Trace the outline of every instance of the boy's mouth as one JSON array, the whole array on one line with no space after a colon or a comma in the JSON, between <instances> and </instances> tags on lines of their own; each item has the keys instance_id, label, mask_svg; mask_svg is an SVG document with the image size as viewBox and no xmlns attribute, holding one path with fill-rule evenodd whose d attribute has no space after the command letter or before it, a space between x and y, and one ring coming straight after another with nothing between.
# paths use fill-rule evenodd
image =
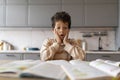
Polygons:
<instances>
[{"instance_id":1,"label":"boy's mouth","mask_svg":"<svg viewBox=\"0 0 120 80\"><path fill-rule=\"evenodd\" d=\"M63 34L60 35L63 39L64 35Z\"/></svg>"}]
</instances>

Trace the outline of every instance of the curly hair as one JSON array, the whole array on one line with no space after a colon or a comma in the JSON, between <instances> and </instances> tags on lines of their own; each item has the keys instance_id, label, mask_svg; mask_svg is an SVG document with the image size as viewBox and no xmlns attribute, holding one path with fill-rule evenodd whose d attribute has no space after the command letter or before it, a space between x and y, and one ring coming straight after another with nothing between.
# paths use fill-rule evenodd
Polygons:
<instances>
[{"instance_id":1,"label":"curly hair","mask_svg":"<svg viewBox=\"0 0 120 80\"><path fill-rule=\"evenodd\" d=\"M58 12L54 15L53 15L51 19L52 23L52 24L53 29L55 26L55 22L58 21L63 21L65 24L67 21L69 30L71 27L71 17L67 12L63 11L62 12Z\"/></svg>"}]
</instances>

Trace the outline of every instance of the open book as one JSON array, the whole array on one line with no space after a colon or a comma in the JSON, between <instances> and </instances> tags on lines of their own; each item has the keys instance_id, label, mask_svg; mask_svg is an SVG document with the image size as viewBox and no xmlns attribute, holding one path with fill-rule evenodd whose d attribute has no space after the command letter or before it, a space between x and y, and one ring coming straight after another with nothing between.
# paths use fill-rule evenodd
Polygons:
<instances>
[{"instance_id":1,"label":"open book","mask_svg":"<svg viewBox=\"0 0 120 80\"><path fill-rule=\"evenodd\" d=\"M112 65L102 61L96 60L91 62L90 61L90 66L91 66L104 72L105 72L114 77L120 77L120 67Z\"/></svg>"},{"instance_id":2,"label":"open book","mask_svg":"<svg viewBox=\"0 0 120 80\"><path fill-rule=\"evenodd\" d=\"M5 77L14 77L29 78L40 78L44 79L55 80L59 79L60 80L64 80L66 77L66 75L62 69L59 65L60 65L64 63L60 63L58 66L58 64L50 64L52 63L48 61L48 62L37 60L17 60L19 61L15 61L9 62L5 64L1 64L0 67L0 76ZM60 62L62 62L61 60Z\"/></svg>"},{"instance_id":3,"label":"open book","mask_svg":"<svg viewBox=\"0 0 120 80\"><path fill-rule=\"evenodd\" d=\"M116 66L108 64L104 62L96 60L89 62L82 61L78 60L71 60L69 63L72 65L63 65L61 66L62 68L70 79L71 80L120 80L120 68Z\"/></svg>"}]
</instances>

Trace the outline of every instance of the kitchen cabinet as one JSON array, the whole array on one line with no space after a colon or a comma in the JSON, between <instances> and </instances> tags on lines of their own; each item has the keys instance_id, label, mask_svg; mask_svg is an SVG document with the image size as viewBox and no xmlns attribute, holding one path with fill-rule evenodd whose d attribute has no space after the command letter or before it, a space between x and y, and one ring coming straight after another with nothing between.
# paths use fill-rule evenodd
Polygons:
<instances>
[{"instance_id":1,"label":"kitchen cabinet","mask_svg":"<svg viewBox=\"0 0 120 80\"><path fill-rule=\"evenodd\" d=\"M23 26L27 26L27 0L6 0L6 26L13 26L18 27Z\"/></svg>"},{"instance_id":2,"label":"kitchen cabinet","mask_svg":"<svg viewBox=\"0 0 120 80\"><path fill-rule=\"evenodd\" d=\"M108 26L106 27L111 26L118 26L118 20L117 22L118 18L117 20L118 16L118 0L84 0L85 2L85 26Z\"/></svg>"},{"instance_id":3,"label":"kitchen cabinet","mask_svg":"<svg viewBox=\"0 0 120 80\"><path fill-rule=\"evenodd\" d=\"M26 5L27 4L27 0L6 0L6 4L9 5Z\"/></svg>"},{"instance_id":4,"label":"kitchen cabinet","mask_svg":"<svg viewBox=\"0 0 120 80\"><path fill-rule=\"evenodd\" d=\"M115 35L116 37L115 36L116 43L115 43L117 51L119 49L120 51L120 0L117 1L119 1L118 6L119 4L118 12L119 10L118 14L119 12L118 21L118 27L115 32L117 34Z\"/></svg>"},{"instance_id":5,"label":"kitchen cabinet","mask_svg":"<svg viewBox=\"0 0 120 80\"><path fill-rule=\"evenodd\" d=\"M0 0L0 5L3 5L4 4L4 0Z\"/></svg>"},{"instance_id":6,"label":"kitchen cabinet","mask_svg":"<svg viewBox=\"0 0 120 80\"><path fill-rule=\"evenodd\" d=\"M118 25L118 5L118 0L0 0L0 28L1 26L12 27L31 27L46 28L51 26L51 17L58 11L64 11L68 12L71 16L72 24L71 24L73 28L76 27L89 27L93 26L97 27L104 26L109 27L113 26L114 27Z\"/></svg>"},{"instance_id":7,"label":"kitchen cabinet","mask_svg":"<svg viewBox=\"0 0 120 80\"><path fill-rule=\"evenodd\" d=\"M58 0L29 0L29 1L28 5L29 3L28 8L28 26L37 27L50 27L51 25L51 17L58 11L60 11L61 7L60 2L62 1Z\"/></svg>"},{"instance_id":8,"label":"kitchen cabinet","mask_svg":"<svg viewBox=\"0 0 120 80\"><path fill-rule=\"evenodd\" d=\"M8 51L0 51L0 60L22 60L31 59L36 60L40 60L40 52L38 51L22 51L14 50L10 50Z\"/></svg>"},{"instance_id":9,"label":"kitchen cabinet","mask_svg":"<svg viewBox=\"0 0 120 80\"><path fill-rule=\"evenodd\" d=\"M5 26L4 19L4 5L3 0L0 0L0 26Z\"/></svg>"},{"instance_id":10,"label":"kitchen cabinet","mask_svg":"<svg viewBox=\"0 0 120 80\"><path fill-rule=\"evenodd\" d=\"M62 10L68 12L71 16L72 24L70 24L74 27L79 27L84 25L84 0L62 0Z\"/></svg>"},{"instance_id":11,"label":"kitchen cabinet","mask_svg":"<svg viewBox=\"0 0 120 80\"><path fill-rule=\"evenodd\" d=\"M26 60L27 59L40 60L40 53L24 53L23 55L23 59Z\"/></svg>"},{"instance_id":12,"label":"kitchen cabinet","mask_svg":"<svg viewBox=\"0 0 120 80\"><path fill-rule=\"evenodd\" d=\"M0 56L0 60L21 60L22 58L22 54L12 53L7 54L9 53L6 54L4 52L3 55L1 52Z\"/></svg>"},{"instance_id":13,"label":"kitchen cabinet","mask_svg":"<svg viewBox=\"0 0 120 80\"><path fill-rule=\"evenodd\" d=\"M120 57L119 59L120 54L113 54L115 53L111 54L107 54L109 53L105 54L105 53L101 54L97 53L99 54L92 54L88 53L87 55L86 53L86 60L89 61L97 59L103 59L107 60L120 61Z\"/></svg>"},{"instance_id":14,"label":"kitchen cabinet","mask_svg":"<svg viewBox=\"0 0 120 80\"><path fill-rule=\"evenodd\" d=\"M117 20L118 15L117 0L49 0L51 1L43 0L29 0L28 11L28 26L37 27L49 27L51 26L51 22L50 20L52 15L56 13L58 11L64 11L68 12L71 16L72 22L72 27L78 27L93 26L98 27L102 26L111 27L111 26L116 27L118 18Z\"/></svg>"}]
</instances>

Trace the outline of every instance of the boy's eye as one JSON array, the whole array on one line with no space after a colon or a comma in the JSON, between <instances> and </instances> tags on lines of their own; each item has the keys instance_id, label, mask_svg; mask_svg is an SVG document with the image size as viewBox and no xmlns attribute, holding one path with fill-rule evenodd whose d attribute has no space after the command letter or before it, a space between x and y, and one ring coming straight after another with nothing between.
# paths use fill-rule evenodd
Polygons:
<instances>
[{"instance_id":1,"label":"boy's eye","mask_svg":"<svg viewBox=\"0 0 120 80\"><path fill-rule=\"evenodd\" d=\"M62 27L64 28L58 27L55 29L65 29L65 30L69 28L67 27Z\"/></svg>"},{"instance_id":2,"label":"boy's eye","mask_svg":"<svg viewBox=\"0 0 120 80\"><path fill-rule=\"evenodd\" d=\"M64 29L68 29L68 27L64 27Z\"/></svg>"},{"instance_id":3,"label":"boy's eye","mask_svg":"<svg viewBox=\"0 0 120 80\"><path fill-rule=\"evenodd\" d=\"M57 27L57 29L60 29L60 27Z\"/></svg>"}]
</instances>

